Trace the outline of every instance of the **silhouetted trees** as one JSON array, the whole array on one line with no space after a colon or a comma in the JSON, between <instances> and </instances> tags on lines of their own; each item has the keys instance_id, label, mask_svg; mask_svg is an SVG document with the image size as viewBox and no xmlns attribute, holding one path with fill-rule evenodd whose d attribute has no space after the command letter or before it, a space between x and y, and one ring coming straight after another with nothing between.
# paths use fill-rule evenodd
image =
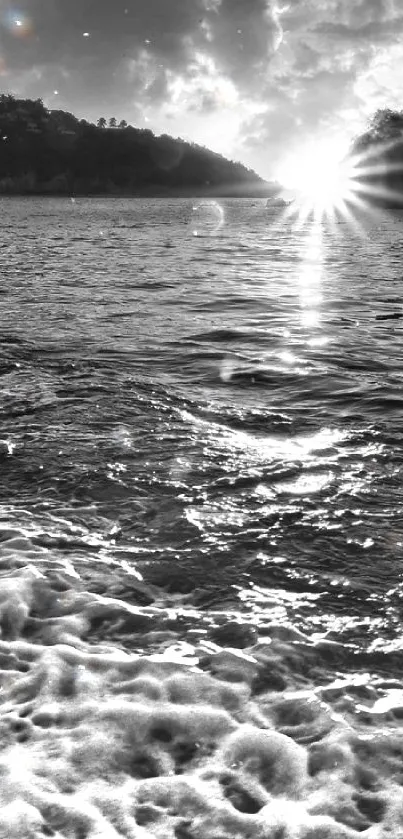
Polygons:
<instances>
[{"instance_id":1,"label":"silhouetted trees","mask_svg":"<svg viewBox=\"0 0 403 839\"><path fill-rule=\"evenodd\" d=\"M118 129L115 117L110 118L108 128L106 118L100 117L96 126L67 112L47 110L41 100L17 99L4 93L0 98L0 193L37 193L70 194L74 192L89 194L105 193L128 194L267 194L267 185L252 171L208 150L165 135L157 138L149 129L136 129L121 121Z\"/></svg>"},{"instance_id":2,"label":"silhouetted trees","mask_svg":"<svg viewBox=\"0 0 403 839\"><path fill-rule=\"evenodd\" d=\"M100 117L97 121L97 128L106 128L107 124L107 120L103 117ZM109 128L117 128L117 121L115 117L111 117L109 120ZM128 123L124 119L119 122L118 129L124 129L128 127Z\"/></svg>"},{"instance_id":3,"label":"silhouetted trees","mask_svg":"<svg viewBox=\"0 0 403 839\"><path fill-rule=\"evenodd\" d=\"M403 111L394 111L390 109L380 109L374 114L369 123L367 131L355 139L352 149L352 153L357 162L357 177L358 183L367 199L375 203L385 206L395 206L403 207Z\"/></svg>"}]
</instances>

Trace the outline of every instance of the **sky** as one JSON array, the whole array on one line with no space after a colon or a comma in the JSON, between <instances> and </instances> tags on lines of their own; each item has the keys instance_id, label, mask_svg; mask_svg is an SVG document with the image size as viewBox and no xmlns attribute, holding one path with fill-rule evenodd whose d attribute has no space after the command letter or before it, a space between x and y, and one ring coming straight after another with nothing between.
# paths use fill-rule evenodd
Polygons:
<instances>
[{"instance_id":1,"label":"sky","mask_svg":"<svg viewBox=\"0 0 403 839\"><path fill-rule=\"evenodd\" d=\"M321 148L328 142L345 146L361 131L376 108L403 108L403 0L17 0L0 0L0 91L31 98L42 98L47 108L60 108L92 121L113 116L128 123L197 142L249 166L267 178L274 178L286 161L297 157L305 147Z\"/></svg>"}]
</instances>

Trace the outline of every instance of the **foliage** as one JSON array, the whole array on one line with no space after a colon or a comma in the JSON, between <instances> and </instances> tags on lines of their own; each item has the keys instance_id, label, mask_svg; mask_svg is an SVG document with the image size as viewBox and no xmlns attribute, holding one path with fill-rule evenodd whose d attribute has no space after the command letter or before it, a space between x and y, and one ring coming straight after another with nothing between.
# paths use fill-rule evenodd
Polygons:
<instances>
[{"instance_id":1,"label":"foliage","mask_svg":"<svg viewBox=\"0 0 403 839\"><path fill-rule=\"evenodd\" d=\"M379 109L371 118L367 131L357 138L352 147L352 154L358 162L357 167L358 183L362 183L366 194L376 203L388 206L403 206L403 111L394 111L390 109Z\"/></svg>"},{"instance_id":2,"label":"foliage","mask_svg":"<svg viewBox=\"0 0 403 839\"><path fill-rule=\"evenodd\" d=\"M47 110L41 100L17 99L8 95L0 95L0 193L65 193L168 194L265 194L264 190L267 185L252 171L208 150L165 135L157 137L149 130L134 128L122 120L118 127L115 117L109 118L109 125L104 117L99 118L96 126L69 113L59 110Z\"/></svg>"}]
</instances>

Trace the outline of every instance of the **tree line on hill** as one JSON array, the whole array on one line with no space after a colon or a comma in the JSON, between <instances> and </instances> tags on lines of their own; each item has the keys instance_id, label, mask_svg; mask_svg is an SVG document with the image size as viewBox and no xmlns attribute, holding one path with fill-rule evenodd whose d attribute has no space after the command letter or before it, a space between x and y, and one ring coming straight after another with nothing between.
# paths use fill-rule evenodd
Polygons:
<instances>
[{"instance_id":1,"label":"tree line on hill","mask_svg":"<svg viewBox=\"0 0 403 839\"><path fill-rule=\"evenodd\" d=\"M102 116L95 125L62 110L48 110L41 100L20 99L4 94L0 96L0 194L140 194L248 195L267 194L267 184L253 171L205 148L165 135L156 137L151 130L131 127L123 119L118 125L114 116L108 122Z\"/></svg>"}]
</instances>

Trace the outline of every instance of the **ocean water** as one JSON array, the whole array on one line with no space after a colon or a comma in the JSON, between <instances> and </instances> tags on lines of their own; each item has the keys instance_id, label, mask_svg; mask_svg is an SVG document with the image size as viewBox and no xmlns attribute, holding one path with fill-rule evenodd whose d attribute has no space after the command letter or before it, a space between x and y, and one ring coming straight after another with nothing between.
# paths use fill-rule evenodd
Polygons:
<instances>
[{"instance_id":1,"label":"ocean water","mask_svg":"<svg viewBox=\"0 0 403 839\"><path fill-rule=\"evenodd\" d=\"M0 267L0 836L9 839L121 839L323 839L403 837L403 576L403 392L403 214L370 212L324 224L267 211L261 201L122 200L1 199Z\"/></svg>"}]
</instances>

